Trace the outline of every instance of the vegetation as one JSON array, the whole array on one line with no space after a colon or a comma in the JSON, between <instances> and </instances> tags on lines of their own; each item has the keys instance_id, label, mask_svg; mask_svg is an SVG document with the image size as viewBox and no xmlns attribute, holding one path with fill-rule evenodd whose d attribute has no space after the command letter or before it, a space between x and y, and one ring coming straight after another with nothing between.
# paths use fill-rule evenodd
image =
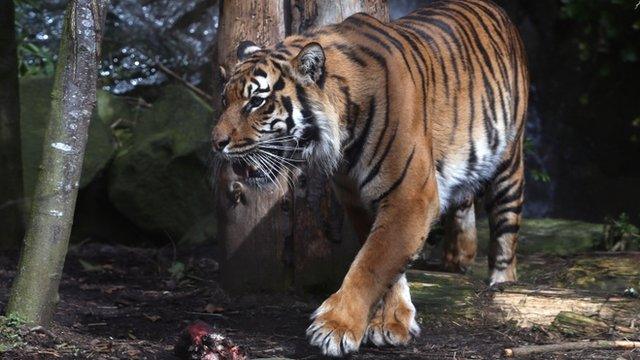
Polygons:
<instances>
[{"instance_id":1,"label":"vegetation","mask_svg":"<svg viewBox=\"0 0 640 360\"><path fill-rule=\"evenodd\" d=\"M609 251L616 251L635 250L640 249L640 229L631 223L631 219L626 213L622 213L617 218L611 217L606 217L602 240L598 245L598 249Z\"/></svg>"},{"instance_id":2,"label":"vegetation","mask_svg":"<svg viewBox=\"0 0 640 360\"><path fill-rule=\"evenodd\" d=\"M14 315L7 316L9 317L0 316L0 354L16 348L22 347L26 344L23 338L25 321Z\"/></svg>"}]
</instances>

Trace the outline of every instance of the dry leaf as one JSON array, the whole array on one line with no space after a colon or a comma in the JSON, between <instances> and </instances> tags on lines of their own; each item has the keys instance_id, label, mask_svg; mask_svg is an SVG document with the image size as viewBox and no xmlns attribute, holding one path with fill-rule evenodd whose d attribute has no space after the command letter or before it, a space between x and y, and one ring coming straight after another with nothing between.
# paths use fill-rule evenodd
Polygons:
<instances>
[{"instance_id":1,"label":"dry leaf","mask_svg":"<svg viewBox=\"0 0 640 360\"><path fill-rule=\"evenodd\" d=\"M152 322L155 322L161 319L161 317L157 315L151 315L143 314L143 316Z\"/></svg>"},{"instance_id":2,"label":"dry leaf","mask_svg":"<svg viewBox=\"0 0 640 360\"><path fill-rule=\"evenodd\" d=\"M105 289L103 289L103 292L107 294L111 294L117 291L119 291L125 289L125 286L121 285L114 285L116 286L112 286Z\"/></svg>"},{"instance_id":3,"label":"dry leaf","mask_svg":"<svg viewBox=\"0 0 640 360\"><path fill-rule=\"evenodd\" d=\"M209 313L219 313L224 312L225 309L223 307L217 306L213 304L210 303L206 305L204 309L204 312Z\"/></svg>"}]
</instances>

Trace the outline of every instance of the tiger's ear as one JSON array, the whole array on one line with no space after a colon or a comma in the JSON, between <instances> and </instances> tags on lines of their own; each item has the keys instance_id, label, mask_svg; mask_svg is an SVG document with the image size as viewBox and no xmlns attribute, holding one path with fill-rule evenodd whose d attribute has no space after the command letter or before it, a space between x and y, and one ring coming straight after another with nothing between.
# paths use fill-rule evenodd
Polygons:
<instances>
[{"instance_id":1,"label":"tiger's ear","mask_svg":"<svg viewBox=\"0 0 640 360\"><path fill-rule=\"evenodd\" d=\"M316 42L312 42L307 44L292 61L292 64L295 71L300 77L309 81L310 82L317 82L321 79L324 72L325 58L324 50L320 44Z\"/></svg>"},{"instance_id":2,"label":"tiger's ear","mask_svg":"<svg viewBox=\"0 0 640 360\"><path fill-rule=\"evenodd\" d=\"M253 42L251 41L242 41L238 46L236 53L237 59L240 61L242 61L249 57L249 56L257 51L262 50L262 48Z\"/></svg>"}]
</instances>

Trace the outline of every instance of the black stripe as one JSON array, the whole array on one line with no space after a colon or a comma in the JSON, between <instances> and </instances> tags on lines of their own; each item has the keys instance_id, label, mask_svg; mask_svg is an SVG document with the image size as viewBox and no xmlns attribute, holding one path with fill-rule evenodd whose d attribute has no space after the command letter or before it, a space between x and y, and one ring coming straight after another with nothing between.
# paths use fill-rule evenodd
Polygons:
<instances>
[{"instance_id":1,"label":"black stripe","mask_svg":"<svg viewBox=\"0 0 640 360\"><path fill-rule=\"evenodd\" d=\"M366 67L367 63L353 51L353 49L347 45L343 44L336 44L332 46L346 57L347 57L347 59L354 63L355 63L361 67Z\"/></svg>"},{"instance_id":2,"label":"black stripe","mask_svg":"<svg viewBox=\"0 0 640 360\"><path fill-rule=\"evenodd\" d=\"M403 44L397 39L391 36L389 32L390 28L386 27L387 32L370 23L356 16L353 16L344 21L349 21L354 22L359 25L364 26L375 31L375 32L379 34L392 43L402 57L406 67L411 77L413 84L416 84L412 69L405 55L405 50ZM384 26L381 22L380 24ZM374 18L370 18L376 20Z\"/></svg>"},{"instance_id":3,"label":"black stripe","mask_svg":"<svg viewBox=\"0 0 640 360\"><path fill-rule=\"evenodd\" d=\"M521 203L515 206L506 207L500 210L493 215L491 216L498 217L508 213L512 213L517 215L521 213L522 211L522 205Z\"/></svg>"},{"instance_id":4,"label":"black stripe","mask_svg":"<svg viewBox=\"0 0 640 360\"><path fill-rule=\"evenodd\" d=\"M361 190L371 181L375 178L379 172L381 167L389 152L397 134L398 127L397 125L394 131L383 152L377 162L370 171L363 181L359 186Z\"/></svg>"},{"instance_id":5,"label":"black stripe","mask_svg":"<svg viewBox=\"0 0 640 360\"><path fill-rule=\"evenodd\" d=\"M281 75L276 82L273 87L273 91L279 91L285 88L285 82L283 77Z\"/></svg>"},{"instance_id":6,"label":"black stripe","mask_svg":"<svg viewBox=\"0 0 640 360\"><path fill-rule=\"evenodd\" d=\"M421 45L424 50L424 44L421 43L416 35L402 28L397 29L398 34L404 38L409 44L413 52L412 56L418 68L418 72L420 76L420 82L422 93L422 99L423 131L423 135L426 135L428 123L427 114L427 98L426 79L425 81L427 65L426 60L422 55L420 47ZM457 111L454 106L454 111Z\"/></svg>"},{"instance_id":7,"label":"black stripe","mask_svg":"<svg viewBox=\"0 0 640 360\"><path fill-rule=\"evenodd\" d=\"M375 97L370 98L369 110L366 121L362 130L356 139L345 147L345 157L348 163L349 169L353 168L360 157L362 153L364 146L366 140L370 132L373 118L376 112L376 101Z\"/></svg>"},{"instance_id":8,"label":"black stripe","mask_svg":"<svg viewBox=\"0 0 640 360\"><path fill-rule=\"evenodd\" d=\"M406 176L409 166L412 160L415 153L415 146L414 144L412 151L407 160L404 167L400 177L394 181L390 187L384 192L375 199L374 199L372 203L375 207L378 203L384 199L396 189L403 181Z\"/></svg>"},{"instance_id":9,"label":"black stripe","mask_svg":"<svg viewBox=\"0 0 640 360\"><path fill-rule=\"evenodd\" d=\"M385 98L386 102L385 107L385 118L382 129L375 146L373 152L372 157L376 157L380 144L386 133L389 123L390 102L389 97L389 82L388 69L386 61L384 57L378 53L368 48L359 45L359 50L363 52L367 55L371 57L378 62L380 66L384 69L385 79Z\"/></svg>"},{"instance_id":10,"label":"black stripe","mask_svg":"<svg viewBox=\"0 0 640 360\"><path fill-rule=\"evenodd\" d=\"M494 240L498 240L501 237L508 234L513 234L518 233L519 229L519 225L515 224L509 224L511 225L506 225L496 229L494 233L490 234Z\"/></svg>"}]
</instances>

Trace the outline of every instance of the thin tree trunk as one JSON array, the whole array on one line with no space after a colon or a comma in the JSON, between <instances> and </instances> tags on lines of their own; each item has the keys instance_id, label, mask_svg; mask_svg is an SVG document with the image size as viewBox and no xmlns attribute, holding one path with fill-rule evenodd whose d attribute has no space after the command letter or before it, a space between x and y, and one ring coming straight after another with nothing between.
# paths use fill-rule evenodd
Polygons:
<instances>
[{"instance_id":1,"label":"thin tree trunk","mask_svg":"<svg viewBox=\"0 0 640 360\"><path fill-rule=\"evenodd\" d=\"M91 116L96 101L97 67L107 0L71 0L67 9L53 91L51 116L43 146L43 159L34 194L30 219L18 268L7 307L7 313L16 315L26 321L39 324L46 324L50 322L58 300L58 289L69 239Z\"/></svg>"},{"instance_id":2,"label":"thin tree trunk","mask_svg":"<svg viewBox=\"0 0 640 360\"><path fill-rule=\"evenodd\" d=\"M22 199L23 195L19 109L19 94L18 71L14 22L14 2L9 0L1 0L0 5L0 174L3 174L0 178L0 249L15 247L23 237Z\"/></svg>"},{"instance_id":3,"label":"thin tree trunk","mask_svg":"<svg viewBox=\"0 0 640 360\"><path fill-rule=\"evenodd\" d=\"M222 167L217 186L217 207L219 211L220 239L225 251L221 269L221 278L226 290L284 290L294 285L299 288L324 288L340 279L358 246L357 242L345 225L344 216L330 190L328 179L314 172L304 176L295 185L295 189L280 189L269 192L249 187L228 167ZM344 0L339 2L326 0L276 1L263 1L242 2L226 0L221 2L220 23L218 38L218 60L228 71L236 61L235 54L238 43L244 40L251 40L262 46L269 46L283 39L288 34L301 32L311 27L321 26L340 21L354 13L362 11L370 13L382 20L388 20L388 7L385 0Z\"/></svg>"}]
</instances>

